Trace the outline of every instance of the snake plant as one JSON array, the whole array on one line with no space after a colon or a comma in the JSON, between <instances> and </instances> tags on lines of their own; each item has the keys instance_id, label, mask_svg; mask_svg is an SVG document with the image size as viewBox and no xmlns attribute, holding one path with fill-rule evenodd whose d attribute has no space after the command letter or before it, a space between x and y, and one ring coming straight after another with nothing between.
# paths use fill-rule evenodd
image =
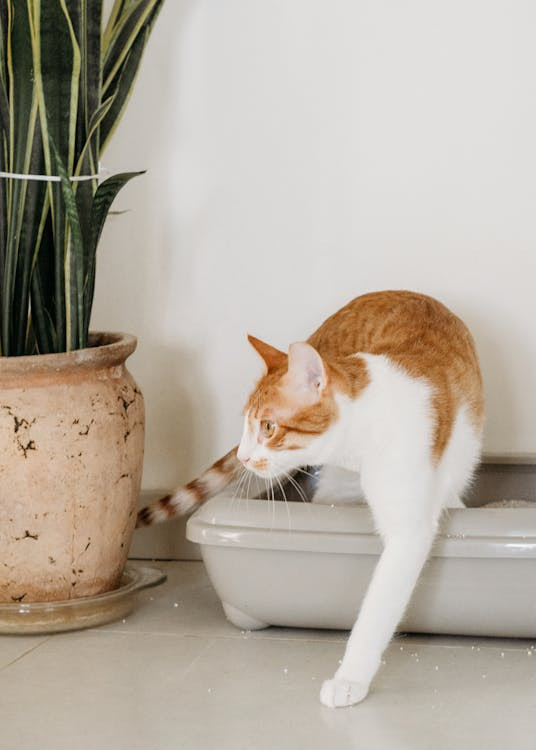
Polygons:
<instances>
[{"instance_id":1,"label":"snake plant","mask_svg":"<svg viewBox=\"0 0 536 750\"><path fill-rule=\"evenodd\" d=\"M0 356L71 351L88 346L88 331L94 292L96 251L106 217L117 192L139 172L116 174L101 182L97 180L100 156L113 134L128 101L148 38L164 0L116 0L104 24L102 0L0 0L0 173L56 176L56 181L0 176Z\"/></svg>"}]
</instances>

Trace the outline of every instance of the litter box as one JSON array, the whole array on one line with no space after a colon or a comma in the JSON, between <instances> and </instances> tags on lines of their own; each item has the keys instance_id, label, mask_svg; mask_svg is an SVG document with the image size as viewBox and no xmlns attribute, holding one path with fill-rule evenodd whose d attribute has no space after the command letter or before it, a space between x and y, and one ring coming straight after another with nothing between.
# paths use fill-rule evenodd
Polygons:
<instances>
[{"instance_id":1,"label":"litter box","mask_svg":"<svg viewBox=\"0 0 536 750\"><path fill-rule=\"evenodd\" d=\"M200 508L188 521L187 538L200 544L206 569L229 620L244 631L273 626L308 628L349 629L354 622L382 548L367 506L345 501L339 505L335 483L331 502L270 502L263 498L234 498L232 493L219 495ZM536 634L536 503L524 503L524 507L473 507L448 510L443 516L438 537L398 630L403 632L534 638ZM480 482L482 486L489 486L494 463ZM314 498L314 480L310 479L305 492Z\"/></svg>"}]
</instances>

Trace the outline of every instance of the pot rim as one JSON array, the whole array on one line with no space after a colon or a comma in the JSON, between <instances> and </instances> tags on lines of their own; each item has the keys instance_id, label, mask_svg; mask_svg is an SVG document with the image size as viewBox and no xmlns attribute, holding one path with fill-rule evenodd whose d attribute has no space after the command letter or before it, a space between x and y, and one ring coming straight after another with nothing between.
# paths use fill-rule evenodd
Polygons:
<instances>
[{"instance_id":1,"label":"pot rim","mask_svg":"<svg viewBox=\"0 0 536 750\"><path fill-rule=\"evenodd\" d=\"M0 378L5 375L23 375L24 373L43 374L55 372L76 371L83 369L105 369L123 364L128 357L133 353L137 345L137 338L133 335L121 332L108 332L94 331L89 334L90 347L62 353L9 356L0 357Z\"/></svg>"}]
</instances>

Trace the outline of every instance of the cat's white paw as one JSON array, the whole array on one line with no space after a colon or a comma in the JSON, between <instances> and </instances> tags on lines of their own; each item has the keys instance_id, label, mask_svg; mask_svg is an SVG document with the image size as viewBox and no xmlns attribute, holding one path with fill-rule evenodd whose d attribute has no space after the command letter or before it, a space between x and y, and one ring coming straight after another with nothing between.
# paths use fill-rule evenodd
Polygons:
<instances>
[{"instance_id":1,"label":"cat's white paw","mask_svg":"<svg viewBox=\"0 0 536 750\"><path fill-rule=\"evenodd\" d=\"M368 692L369 686L362 683L352 681L340 678L335 678L324 681L320 693L320 700L322 704L330 708L345 707L361 702L367 696Z\"/></svg>"}]
</instances>

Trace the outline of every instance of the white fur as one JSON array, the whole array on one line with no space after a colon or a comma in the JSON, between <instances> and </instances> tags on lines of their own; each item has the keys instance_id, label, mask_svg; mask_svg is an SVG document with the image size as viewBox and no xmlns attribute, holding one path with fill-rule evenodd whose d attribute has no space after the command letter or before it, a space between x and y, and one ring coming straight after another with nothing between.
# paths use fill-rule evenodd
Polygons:
<instances>
[{"instance_id":1,"label":"white fur","mask_svg":"<svg viewBox=\"0 0 536 750\"><path fill-rule=\"evenodd\" d=\"M254 429L250 429L249 410L244 419L243 431L242 436L237 453L237 458L241 461L245 463L251 458L257 460L262 457L265 457L261 446L258 441L260 427L258 421L254 422Z\"/></svg>"},{"instance_id":2,"label":"white fur","mask_svg":"<svg viewBox=\"0 0 536 750\"><path fill-rule=\"evenodd\" d=\"M185 515L190 513L198 506L198 500L195 493L185 488L182 488L173 494L171 501L172 505L177 508L177 515Z\"/></svg>"},{"instance_id":3,"label":"white fur","mask_svg":"<svg viewBox=\"0 0 536 750\"><path fill-rule=\"evenodd\" d=\"M319 475L318 483L311 501L316 504L335 504L339 505L344 504L364 504L366 500L362 487L359 474L349 470L334 466L328 465L323 465Z\"/></svg>"},{"instance_id":4,"label":"white fur","mask_svg":"<svg viewBox=\"0 0 536 750\"><path fill-rule=\"evenodd\" d=\"M440 514L445 507L459 504L459 498L470 481L480 453L481 434L469 421L466 406L460 407L446 450L436 466L431 454L434 429L433 411L431 407L432 387L427 381L413 378L396 366L385 356L358 354L366 363L371 382L356 400L340 396L338 402L340 417L328 431L316 439L304 450L270 452L248 433L247 420L243 441L252 456L272 458L271 473L279 473L301 465L331 464L359 473L363 490L384 544L384 548L349 638L342 663L332 679L323 684L319 700L329 707L349 706L364 699L380 663L382 654L402 617L434 539Z\"/></svg>"},{"instance_id":5,"label":"white fur","mask_svg":"<svg viewBox=\"0 0 536 750\"><path fill-rule=\"evenodd\" d=\"M186 487L182 487L172 495L171 504L177 508L177 515L185 515L191 513L199 504L199 498L197 494ZM212 497L224 488L228 484L228 480L225 474L211 468L204 473L201 478L205 497ZM166 518L165 511L163 511L163 519Z\"/></svg>"}]
</instances>

